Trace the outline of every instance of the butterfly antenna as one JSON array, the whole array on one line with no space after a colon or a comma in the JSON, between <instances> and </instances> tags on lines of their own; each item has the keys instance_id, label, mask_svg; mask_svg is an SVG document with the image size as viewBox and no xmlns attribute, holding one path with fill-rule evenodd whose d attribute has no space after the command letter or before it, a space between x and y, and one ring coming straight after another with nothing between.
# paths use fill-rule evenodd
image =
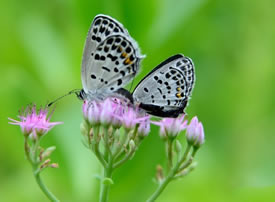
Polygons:
<instances>
[{"instance_id":1,"label":"butterfly antenna","mask_svg":"<svg viewBox=\"0 0 275 202\"><path fill-rule=\"evenodd\" d=\"M47 107L49 107L61 99L67 96L72 94L76 94L80 92L82 90L80 89L75 89L68 92L68 93L56 99L48 104Z\"/></svg>"}]
</instances>

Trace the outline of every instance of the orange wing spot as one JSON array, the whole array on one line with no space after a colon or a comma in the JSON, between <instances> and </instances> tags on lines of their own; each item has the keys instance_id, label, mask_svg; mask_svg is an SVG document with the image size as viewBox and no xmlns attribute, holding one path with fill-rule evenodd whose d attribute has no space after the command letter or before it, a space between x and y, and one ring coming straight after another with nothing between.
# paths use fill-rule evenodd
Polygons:
<instances>
[{"instance_id":1,"label":"orange wing spot","mask_svg":"<svg viewBox=\"0 0 275 202\"><path fill-rule=\"evenodd\" d=\"M122 57L126 58L128 54L125 52L123 52L122 55Z\"/></svg>"},{"instance_id":2,"label":"orange wing spot","mask_svg":"<svg viewBox=\"0 0 275 202\"><path fill-rule=\"evenodd\" d=\"M182 97L181 94L181 93L177 93L176 95L179 99L180 98Z\"/></svg>"},{"instance_id":3,"label":"orange wing spot","mask_svg":"<svg viewBox=\"0 0 275 202\"><path fill-rule=\"evenodd\" d=\"M180 91L181 88L179 87L177 87L177 91Z\"/></svg>"},{"instance_id":4,"label":"orange wing spot","mask_svg":"<svg viewBox=\"0 0 275 202\"><path fill-rule=\"evenodd\" d=\"M126 64L132 64L134 62L132 61L131 61L129 57L123 62Z\"/></svg>"}]
</instances>

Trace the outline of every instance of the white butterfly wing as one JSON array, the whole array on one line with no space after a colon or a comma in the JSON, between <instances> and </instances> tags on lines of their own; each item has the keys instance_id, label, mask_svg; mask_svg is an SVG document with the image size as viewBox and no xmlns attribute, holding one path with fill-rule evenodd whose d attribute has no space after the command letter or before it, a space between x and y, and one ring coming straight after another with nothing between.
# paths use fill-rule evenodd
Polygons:
<instances>
[{"instance_id":1,"label":"white butterfly wing","mask_svg":"<svg viewBox=\"0 0 275 202\"><path fill-rule=\"evenodd\" d=\"M169 58L163 62L154 69L139 83L135 89L132 94L135 103L139 103L141 108L145 109L149 113L157 116L166 117L177 117L179 114L184 113L184 110L191 95L195 80L194 65L191 59L187 57L180 54L178 54Z\"/></svg>"},{"instance_id":2,"label":"white butterfly wing","mask_svg":"<svg viewBox=\"0 0 275 202\"><path fill-rule=\"evenodd\" d=\"M94 19L88 34L85 45L82 62L82 82L83 88L86 94L91 94L96 97L97 94L107 94L115 91L121 87L125 86L135 75L138 72L140 61L142 57L137 44L130 36L128 32L121 23L110 17L105 15L97 15Z\"/></svg>"}]
</instances>

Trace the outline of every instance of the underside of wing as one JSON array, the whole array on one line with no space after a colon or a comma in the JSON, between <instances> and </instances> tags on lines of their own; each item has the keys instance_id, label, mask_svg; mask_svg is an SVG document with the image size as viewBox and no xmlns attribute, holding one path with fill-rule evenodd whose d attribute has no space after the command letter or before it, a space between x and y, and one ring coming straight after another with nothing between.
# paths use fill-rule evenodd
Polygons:
<instances>
[{"instance_id":1,"label":"underside of wing","mask_svg":"<svg viewBox=\"0 0 275 202\"><path fill-rule=\"evenodd\" d=\"M171 57L166 60L159 65L140 82L137 86L133 92L133 96L134 102L139 103L141 108L145 109L147 112L156 116L165 117L176 117L180 114L183 113L186 106L191 95L192 90L194 85L195 78L194 69L194 65L191 59L182 55L178 54Z\"/></svg>"},{"instance_id":2,"label":"underside of wing","mask_svg":"<svg viewBox=\"0 0 275 202\"><path fill-rule=\"evenodd\" d=\"M82 84L85 92L88 93L88 91L94 91L106 85L106 81L110 86L116 78L120 79L119 78L120 71L129 71L127 68L132 65L133 72L137 72L140 57L141 59L140 51L137 44L130 36L128 32L121 23L114 19L109 16L103 15L97 15L94 19L88 34L85 45L84 50L82 61ZM128 77L123 80L122 84L117 86L119 87L123 86L131 80L133 76L131 73ZM114 72L115 69L119 69L119 72ZM123 64L124 60L127 60L125 65ZM114 86L114 90L118 87ZM121 56L122 52L124 54ZM116 47L116 50L113 48ZM120 84L120 81L117 82Z\"/></svg>"},{"instance_id":3,"label":"underside of wing","mask_svg":"<svg viewBox=\"0 0 275 202\"><path fill-rule=\"evenodd\" d=\"M101 90L107 93L109 92L113 92L120 88L124 86L131 81L136 74L139 68L139 64L141 59L139 51L127 38L120 35L114 35L107 38L97 47L96 51L91 54L92 59L87 61L86 65L92 67L93 72L92 70L83 76L84 81L87 85L88 90L96 87L96 90Z\"/></svg>"}]
</instances>

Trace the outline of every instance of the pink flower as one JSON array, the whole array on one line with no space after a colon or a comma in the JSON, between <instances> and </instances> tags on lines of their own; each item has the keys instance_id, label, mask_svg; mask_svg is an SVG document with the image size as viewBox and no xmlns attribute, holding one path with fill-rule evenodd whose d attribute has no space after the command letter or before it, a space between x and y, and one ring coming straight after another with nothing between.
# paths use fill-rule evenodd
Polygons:
<instances>
[{"instance_id":1,"label":"pink flower","mask_svg":"<svg viewBox=\"0 0 275 202\"><path fill-rule=\"evenodd\" d=\"M138 135L142 137L144 137L148 135L150 131L150 118L148 115L145 120L141 121L138 128Z\"/></svg>"},{"instance_id":2,"label":"pink flower","mask_svg":"<svg viewBox=\"0 0 275 202\"><path fill-rule=\"evenodd\" d=\"M50 120L51 116L53 112L52 110L49 116L48 115L48 110L46 107L40 109L38 113L36 107L37 106L33 105L32 106L28 106L25 110L26 111L21 111L18 117L19 117L20 121L9 118L8 119L12 122L9 122L9 124L18 125L20 126L22 131L25 136L29 136L32 133L35 139L36 135L41 136L45 134L56 125L61 124L61 122L50 122Z\"/></svg>"},{"instance_id":3,"label":"pink flower","mask_svg":"<svg viewBox=\"0 0 275 202\"><path fill-rule=\"evenodd\" d=\"M193 145L197 147L199 147L204 143L205 139L204 135L204 131L202 123L197 120L199 119L195 116L196 117L193 117L190 123L187 127L186 137L189 144Z\"/></svg>"},{"instance_id":4,"label":"pink flower","mask_svg":"<svg viewBox=\"0 0 275 202\"><path fill-rule=\"evenodd\" d=\"M141 122L149 119L149 116L141 113L138 108L134 108L123 101L116 98L108 98L101 102L94 101L90 102L88 101L84 101L83 108L82 107L84 119L91 125L97 124L101 124L106 126L111 125L116 128L123 126L128 130L134 129L137 124L142 123L141 129L142 131L148 133L146 132L151 129L144 123ZM144 130L146 126L147 131Z\"/></svg>"},{"instance_id":5,"label":"pink flower","mask_svg":"<svg viewBox=\"0 0 275 202\"><path fill-rule=\"evenodd\" d=\"M111 124L115 127L120 127L121 125L121 121L116 117L121 115L123 111L123 105L121 102L117 102L117 99L107 98L107 99L101 102L95 101L89 101L85 100L82 107L83 115L84 119L90 124L93 125L102 124L106 126L110 125Z\"/></svg>"},{"instance_id":6,"label":"pink flower","mask_svg":"<svg viewBox=\"0 0 275 202\"><path fill-rule=\"evenodd\" d=\"M164 138L168 137L175 138L182 130L186 129L187 125L187 121L185 120L184 122L184 115L180 116L182 117L174 118L163 118L160 122L152 121L153 124L160 126L160 136Z\"/></svg>"}]
</instances>

